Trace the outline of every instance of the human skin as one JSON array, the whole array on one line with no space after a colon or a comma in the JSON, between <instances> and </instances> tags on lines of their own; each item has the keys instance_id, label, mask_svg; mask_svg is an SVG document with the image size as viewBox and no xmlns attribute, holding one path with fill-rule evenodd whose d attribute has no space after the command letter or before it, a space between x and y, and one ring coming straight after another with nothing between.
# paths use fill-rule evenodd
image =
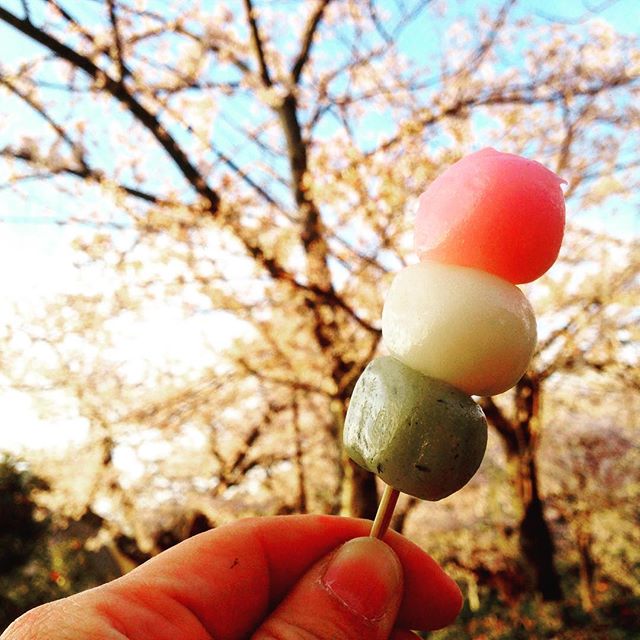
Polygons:
<instances>
[{"instance_id":1,"label":"human skin","mask_svg":"<svg viewBox=\"0 0 640 640\"><path fill-rule=\"evenodd\" d=\"M416 637L410 630L438 629L452 623L463 604L459 588L423 550L402 536L390 530L382 541L366 537L371 525L369 521L321 515L267 517L241 520L194 537L166 551L125 576L100 587L34 609L17 620L5 631L0 640L213 640L266 639L405 640Z\"/></svg>"}]
</instances>

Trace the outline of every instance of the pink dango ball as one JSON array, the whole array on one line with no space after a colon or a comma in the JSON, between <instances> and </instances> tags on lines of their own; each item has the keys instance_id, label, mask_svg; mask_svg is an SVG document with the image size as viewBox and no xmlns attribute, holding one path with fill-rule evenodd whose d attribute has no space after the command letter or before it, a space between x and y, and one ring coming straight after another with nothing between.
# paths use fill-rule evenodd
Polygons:
<instances>
[{"instance_id":1,"label":"pink dango ball","mask_svg":"<svg viewBox=\"0 0 640 640\"><path fill-rule=\"evenodd\" d=\"M437 177L421 196L415 226L415 247L420 259L475 268L494 274L514 284L531 282L545 273L556 260L562 242L565 220L565 204L561 184L565 181L539 163L519 156L486 148L463 158Z\"/></svg>"}]
</instances>

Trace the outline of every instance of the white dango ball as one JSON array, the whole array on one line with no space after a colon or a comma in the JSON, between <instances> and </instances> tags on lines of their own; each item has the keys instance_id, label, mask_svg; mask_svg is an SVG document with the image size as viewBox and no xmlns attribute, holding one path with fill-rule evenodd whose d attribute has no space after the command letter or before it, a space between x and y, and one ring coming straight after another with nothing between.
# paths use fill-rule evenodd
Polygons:
<instances>
[{"instance_id":1,"label":"white dango ball","mask_svg":"<svg viewBox=\"0 0 640 640\"><path fill-rule=\"evenodd\" d=\"M408 366L430 377L442 380L471 395L494 395L510 389L524 374L535 349L536 339L536 325L533 311L527 299L517 286L490 273L467 267L426 261L405 268L397 274L386 297L382 317L383 339L390 353Z\"/></svg>"}]
</instances>

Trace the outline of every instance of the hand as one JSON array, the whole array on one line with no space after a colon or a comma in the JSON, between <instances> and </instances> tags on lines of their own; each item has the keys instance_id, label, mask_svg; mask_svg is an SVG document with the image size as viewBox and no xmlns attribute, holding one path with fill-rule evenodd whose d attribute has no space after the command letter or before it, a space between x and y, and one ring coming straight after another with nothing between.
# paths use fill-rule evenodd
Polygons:
<instances>
[{"instance_id":1,"label":"hand","mask_svg":"<svg viewBox=\"0 0 640 640\"><path fill-rule=\"evenodd\" d=\"M415 637L408 629L430 630L451 624L463 603L458 587L426 553L402 536L390 531L382 541L365 537L371 525L368 521L328 516L307 515L256 518L238 521L194 537L157 556L125 576L103 586L33 609L11 625L0 640L237 640L241 638L295 640L407 640Z\"/></svg>"}]
</instances>

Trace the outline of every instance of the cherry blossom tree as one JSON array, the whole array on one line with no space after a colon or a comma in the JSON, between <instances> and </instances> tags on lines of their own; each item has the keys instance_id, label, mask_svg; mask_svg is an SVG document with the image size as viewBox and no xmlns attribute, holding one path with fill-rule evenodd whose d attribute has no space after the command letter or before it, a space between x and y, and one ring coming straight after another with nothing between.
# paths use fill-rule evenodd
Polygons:
<instances>
[{"instance_id":1,"label":"cherry blossom tree","mask_svg":"<svg viewBox=\"0 0 640 640\"><path fill-rule=\"evenodd\" d=\"M412 260L412 216L417 197L440 171L469 151L487 145L536 158L566 178L569 219L611 210L637 188L640 59L637 38L619 33L602 18L570 25L525 15L515 0L455 16L445 3L427 0L278 2L192 3L180 7L134 0L0 2L0 20L28 53L0 66L8 126L0 151L9 189L28 198L45 192L56 214L48 222L77 229L76 250L84 268L84 286L42 310L35 322L7 331L14 349L36 346L35 364L23 357L15 377L32 387L63 389L74 397L93 434L91 455L101 471L89 483L92 500L106 484L124 511L134 510L128 488L121 485L113 458L115 445L148 424L173 437L189 425L205 436L206 452L197 463L214 481L203 490L219 511L222 499L251 484L266 487L270 511L320 510L372 517L377 501L375 478L344 457L339 446L342 420L355 379L381 347L379 321L384 293L394 272ZM589 327L604 320L638 273L616 265L608 289L574 292L561 279L538 304L562 324L544 337L534 364L510 397L482 400L488 419L504 441L522 509L520 532L524 556L537 571L536 586L548 598L559 598L551 535L545 521L535 457L541 426L538 402L555 374L578 367L615 369L617 351L601 358L602 334L591 336ZM149 362L134 372L121 347L128 319L149 317L161 307L175 309L184 319L211 318L202 349L211 359L196 372L176 371L175 363ZM565 264L584 262L583 243L576 233L563 258ZM186 459L174 468L176 482L186 482L192 469ZM619 347L630 321L624 316L611 339ZM245 493L234 515L256 509ZM223 350L211 347L218 332L230 334ZM424 49L416 51L416 33L424 33Z\"/></svg>"}]
</instances>

